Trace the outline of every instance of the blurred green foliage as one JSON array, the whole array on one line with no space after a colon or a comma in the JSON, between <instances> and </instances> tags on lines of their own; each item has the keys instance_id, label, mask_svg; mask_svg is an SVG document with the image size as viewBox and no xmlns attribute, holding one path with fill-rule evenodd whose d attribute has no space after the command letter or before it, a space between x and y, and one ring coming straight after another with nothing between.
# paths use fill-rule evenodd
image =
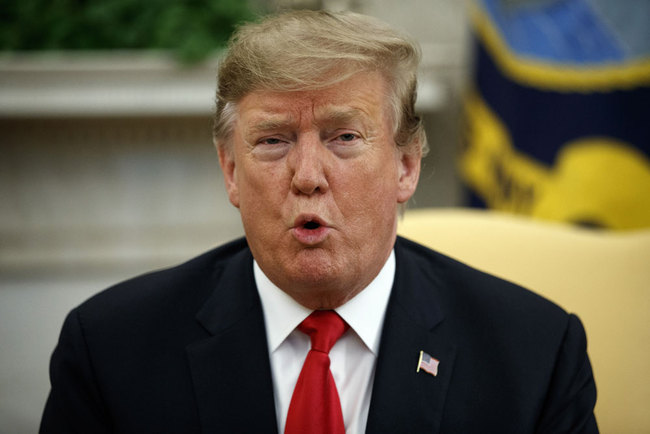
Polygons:
<instances>
[{"instance_id":1,"label":"blurred green foliage","mask_svg":"<svg viewBox=\"0 0 650 434\"><path fill-rule=\"evenodd\" d=\"M216 49L224 46L236 24L253 19L254 15L244 0L0 0L0 50L8 51L21 50L86 50L109 49L169 49L176 53L180 60L187 62L199 61Z\"/></svg>"}]
</instances>

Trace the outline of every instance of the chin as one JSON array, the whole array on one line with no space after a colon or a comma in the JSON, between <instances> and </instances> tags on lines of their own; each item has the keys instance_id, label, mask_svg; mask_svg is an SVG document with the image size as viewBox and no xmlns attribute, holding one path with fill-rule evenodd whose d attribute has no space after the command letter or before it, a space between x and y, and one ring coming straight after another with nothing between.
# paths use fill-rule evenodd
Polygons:
<instances>
[{"instance_id":1,"label":"chin","mask_svg":"<svg viewBox=\"0 0 650 434\"><path fill-rule=\"evenodd\" d=\"M356 292L347 290L342 290L340 285L335 285L329 286L326 284L317 284L313 286L309 285L297 287L294 291L287 293L295 300L302 305L310 309L315 310L334 309L339 307L345 303L356 294Z\"/></svg>"},{"instance_id":2,"label":"chin","mask_svg":"<svg viewBox=\"0 0 650 434\"><path fill-rule=\"evenodd\" d=\"M292 276L293 280L305 287L317 287L327 286L333 282L340 280L340 270L333 264L317 260L313 261L297 261L295 265L297 266L286 275Z\"/></svg>"},{"instance_id":3,"label":"chin","mask_svg":"<svg viewBox=\"0 0 650 434\"><path fill-rule=\"evenodd\" d=\"M349 271L349 267L333 258L328 254L322 251L311 250L301 252L293 258L288 267L284 268L284 274L289 282L297 287L308 289L335 287L345 280L345 273Z\"/></svg>"}]
</instances>

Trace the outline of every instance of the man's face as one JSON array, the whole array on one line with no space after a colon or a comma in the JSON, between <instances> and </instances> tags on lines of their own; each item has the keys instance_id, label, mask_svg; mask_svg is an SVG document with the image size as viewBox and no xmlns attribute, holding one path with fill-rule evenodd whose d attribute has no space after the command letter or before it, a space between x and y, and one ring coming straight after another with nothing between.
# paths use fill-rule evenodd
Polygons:
<instances>
[{"instance_id":1,"label":"man's face","mask_svg":"<svg viewBox=\"0 0 650 434\"><path fill-rule=\"evenodd\" d=\"M335 308L353 297L375 278L388 257L395 240L398 204L407 201L415 190L419 174L420 155L403 155L395 146L385 80L379 73L360 73L345 81L323 90L287 92L257 91L249 93L238 104L230 151L220 150L219 155L231 204L239 208L248 242L254 256L264 273L279 287L300 303L312 309Z\"/></svg>"}]
</instances>

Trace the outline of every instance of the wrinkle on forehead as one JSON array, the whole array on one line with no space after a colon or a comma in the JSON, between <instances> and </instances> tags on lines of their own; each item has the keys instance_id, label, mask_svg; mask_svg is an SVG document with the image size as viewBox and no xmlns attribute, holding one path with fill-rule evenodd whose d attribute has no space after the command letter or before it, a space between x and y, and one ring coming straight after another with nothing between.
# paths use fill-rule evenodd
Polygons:
<instances>
[{"instance_id":1,"label":"wrinkle on forehead","mask_svg":"<svg viewBox=\"0 0 650 434\"><path fill-rule=\"evenodd\" d=\"M319 126L328 126L361 122L366 126L372 118L371 114L361 109L353 107L327 106L322 108L318 108L314 105L311 110L312 118L308 120L313 124ZM291 111L281 113L276 111L268 112L262 110L253 115L247 123L248 125L247 130L254 133L275 130L285 129L290 127L297 126L302 118L300 110L295 116Z\"/></svg>"},{"instance_id":2,"label":"wrinkle on forehead","mask_svg":"<svg viewBox=\"0 0 650 434\"><path fill-rule=\"evenodd\" d=\"M359 75L330 88L315 90L287 91L260 90L251 92L242 99L238 105L240 115L244 115L242 121L244 130L250 133L255 133L304 127L308 124L323 127L343 126L347 124L362 125L369 128L392 118L391 113L383 94L386 90L386 84L383 77L371 73L364 76ZM376 86L378 76L380 92Z\"/></svg>"}]
</instances>

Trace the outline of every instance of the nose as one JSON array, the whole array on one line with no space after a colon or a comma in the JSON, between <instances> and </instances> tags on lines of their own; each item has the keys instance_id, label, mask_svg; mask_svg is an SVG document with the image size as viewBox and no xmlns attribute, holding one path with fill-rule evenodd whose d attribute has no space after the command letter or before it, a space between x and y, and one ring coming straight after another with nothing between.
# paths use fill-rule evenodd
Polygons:
<instances>
[{"instance_id":1,"label":"nose","mask_svg":"<svg viewBox=\"0 0 650 434\"><path fill-rule=\"evenodd\" d=\"M319 193L324 193L329 189L326 165L327 161L327 149L322 144L318 135L306 134L302 138L301 136L295 146L291 149L288 160L290 168L292 172L292 181L291 188L293 193L298 194L312 195Z\"/></svg>"}]
</instances>

